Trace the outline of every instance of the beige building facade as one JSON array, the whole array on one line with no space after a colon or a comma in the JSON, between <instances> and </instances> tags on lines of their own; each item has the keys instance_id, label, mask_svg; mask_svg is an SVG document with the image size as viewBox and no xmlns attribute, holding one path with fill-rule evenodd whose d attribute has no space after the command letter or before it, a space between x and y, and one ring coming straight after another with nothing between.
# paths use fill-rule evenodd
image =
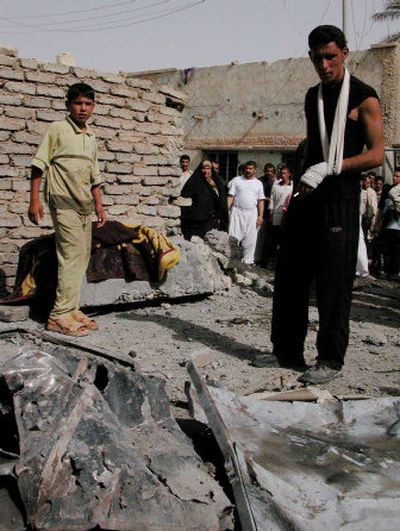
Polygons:
<instances>
[{"instance_id":1,"label":"beige building facade","mask_svg":"<svg viewBox=\"0 0 400 531\"><path fill-rule=\"evenodd\" d=\"M137 76L170 86L187 94L187 103L182 113L184 134L184 150L192 156L192 167L206 155L219 159L226 177L236 174L238 164L253 158L261 167L267 162L277 163L290 162L299 143L306 136L306 127L303 109L305 93L309 87L318 83L318 78L308 57L282 60L271 63L263 62L244 64L232 64L179 71L175 69L136 73ZM400 42L373 45L369 50L351 53L349 63L350 72L375 88L382 102L385 130L385 141L387 148L387 173L393 165L393 146L400 146Z\"/></svg>"}]
</instances>

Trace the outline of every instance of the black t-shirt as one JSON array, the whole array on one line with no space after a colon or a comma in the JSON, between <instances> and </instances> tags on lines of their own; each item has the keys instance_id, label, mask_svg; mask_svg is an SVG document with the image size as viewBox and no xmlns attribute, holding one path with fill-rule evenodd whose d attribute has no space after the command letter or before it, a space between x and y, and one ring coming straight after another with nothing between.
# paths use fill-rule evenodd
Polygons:
<instances>
[{"instance_id":1,"label":"black t-shirt","mask_svg":"<svg viewBox=\"0 0 400 531\"><path fill-rule=\"evenodd\" d=\"M326 177L316 191L318 196L324 201L339 201L349 199L354 200L359 198L360 188L360 172L348 172L344 174ZM307 123L307 138L308 142L305 168L324 161L320 137L318 119L318 108L317 104L319 84L308 90L305 101L305 111ZM344 151L343 157L348 158L362 153L366 142L365 129L361 121L347 117L345 132ZM332 130L337 103L342 83L330 85L323 85L324 113L328 137L330 138ZM350 76L350 88L348 110L348 115L366 99L372 97L379 99L375 90L354 76Z\"/></svg>"},{"instance_id":2,"label":"black t-shirt","mask_svg":"<svg viewBox=\"0 0 400 531\"><path fill-rule=\"evenodd\" d=\"M308 90L305 101L305 111L307 123L308 152L307 161L307 167L323 161L323 157L319 130L317 105L319 84ZM365 143L365 132L361 122L352 119L348 117L345 130L344 159L360 154L363 150ZM331 135L336 107L342 84L342 83L330 85L323 85L324 112L328 138ZM348 110L348 114L355 108L359 106L366 98L373 97L379 99L375 90L371 87L354 76L350 76L350 88Z\"/></svg>"}]
</instances>

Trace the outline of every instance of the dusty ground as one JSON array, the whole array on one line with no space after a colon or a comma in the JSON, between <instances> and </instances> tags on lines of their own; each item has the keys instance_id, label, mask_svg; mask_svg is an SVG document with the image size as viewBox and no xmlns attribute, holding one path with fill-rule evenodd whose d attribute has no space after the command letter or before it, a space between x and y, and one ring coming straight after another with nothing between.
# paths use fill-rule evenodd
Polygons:
<instances>
[{"instance_id":1,"label":"dusty ground","mask_svg":"<svg viewBox=\"0 0 400 531\"><path fill-rule=\"evenodd\" d=\"M271 294L259 294L250 287L233 285L230 289L201 300L170 303L145 307L113 308L96 316L101 329L80 341L126 354L130 353L139 363L144 372L159 375L167 381L167 390L171 400L178 406L175 410L179 416L179 405L185 400L184 383L189 378L184 364L194 352L207 350L214 354L214 360L202 370L205 376L210 380L240 394L249 394L261 390L274 391L303 387L297 380L299 373L279 368L272 356L265 368L254 367L254 361L272 348L269 339L272 302ZM368 281L355 289L351 323L351 335L343 376L321 387L336 395L362 395L371 396L400 395L400 285L383 281ZM307 340L306 360L311 363L315 357L314 347L318 320L317 310L313 306L310 311L310 330ZM258 274L264 276L269 274L259 269ZM33 326L42 327L31 322Z\"/></svg>"}]
</instances>

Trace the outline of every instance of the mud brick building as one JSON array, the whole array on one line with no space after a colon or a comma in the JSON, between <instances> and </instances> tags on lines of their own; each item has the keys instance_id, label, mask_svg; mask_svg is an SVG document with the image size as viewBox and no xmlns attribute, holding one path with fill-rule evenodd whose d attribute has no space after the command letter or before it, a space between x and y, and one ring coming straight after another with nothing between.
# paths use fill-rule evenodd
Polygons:
<instances>
[{"instance_id":1,"label":"mud brick building","mask_svg":"<svg viewBox=\"0 0 400 531\"><path fill-rule=\"evenodd\" d=\"M96 105L91 122L99 143L99 160L104 183L104 201L109 218L132 224L139 223L172 233L179 228L180 205L179 194L179 157L182 147L182 110L187 96L166 86L155 86L150 80L138 79L128 73L113 74L59 64L47 64L34 59L19 58L15 49L7 47L0 48L0 293L12 287L17 266L19 248L29 240L51 230L51 222L48 211L41 229L30 223L27 217L30 184L29 180L31 160L42 137L50 122L63 119L65 115L65 94L69 85L81 81L89 83L96 90Z\"/></svg>"}]
</instances>

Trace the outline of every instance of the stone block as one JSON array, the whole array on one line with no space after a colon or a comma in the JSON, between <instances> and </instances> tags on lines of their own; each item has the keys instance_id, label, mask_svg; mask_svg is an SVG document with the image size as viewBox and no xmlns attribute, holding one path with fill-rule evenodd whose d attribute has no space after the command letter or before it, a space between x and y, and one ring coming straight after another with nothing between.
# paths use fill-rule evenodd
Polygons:
<instances>
[{"instance_id":1,"label":"stone block","mask_svg":"<svg viewBox=\"0 0 400 531\"><path fill-rule=\"evenodd\" d=\"M12 184L12 190L15 191L29 191L30 189L30 180L26 179L13 179Z\"/></svg>"},{"instance_id":2,"label":"stone block","mask_svg":"<svg viewBox=\"0 0 400 531\"><path fill-rule=\"evenodd\" d=\"M8 165L0 165L0 177L6 177L8 178L12 177L16 177L18 176L18 172L17 168L15 168L7 164Z\"/></svg>"},{"instance_id":3,"label":"stone block","mask_svg":"<svg viewBox=\"0 0 400 531\"><path fill-rule=\"evenodd\" d=\"M128 109L119 107L111 107L110 110L109 114L111 117L122 118L128 120L133 120L134 118L134 112Z\"/></svg>"},{"instance_id":4,"label":"stone block","mask_svg":"<svg viewBox=\"0 0 400 531\"><path fill-rule=\"evenodd\" d=\"M42 67L45 72L52 72L58 74L65 74L69 73L70 69L70 67L66 65L56 64L43 64Z\"/></svg>"},{"instance_id":5,"label":"stone block","mask_svg":"<svg viewBox=\"0 0 400 531\"><path fill-rule=\"evenodd\" d=\"M159 205L157 209L157 213L162 217L171 218L175 218L173 219L179 218L181 214L181 210L179 207L171 205L164 205L166 206Z\"/></svg>"},{"instance_id":6,"label":"stone block","mask_svg":"<svg viewBox=\"0 0 400 531\"><path fill-rule=\"evenodd\" d=\"M18 60L17 58L4 55L0 55L0 66L17 66L18 62Z\"/></svg>"},{"instance_id":7,"label":"stone block","mask_svg":"<svg viewBox=\"0 0 400 531\"><path fill-rule=\"evenodd\" d=\"M88 284L84 278L80 303L84 306L97 306L111 304L117 304L150 300L159 297L172 299L180 297L192 297L196 295L208 295L226 286L226 277L221 270L209 247L201 241L191 242L175 237L172 242L179 247L181 255L180 263L169 271L164 282L154 285L144 281L126 282L120 279L112 279L94 284ZM137 222L143 222L143 218L139 217ZM175 219L167 221L174 223ZM153 218L155 222L158 218Z\"/></svg>"},{"instance_id":8,"label":"stone block","mask_svg":"<svg viewBox=\"0 0 400 531\"><path fill-rule=\"evenodd\" d=\"M114 153L107 151L99 151L98 154L98 160L101 161L111 161L115 160L116 156Z\"/></svg>"},{"instance_id":9,"label":"stone block","mask_svg":"<svg viewBox=\"0 0 400 531\"><path fill-rule=\"evenodd\" d=\"M147 216L156 216L157 214L157 208L153 206L147 205L142 203L140 204L139 204L137 208L137 212L140 214L143 214Z\"/></svg>"},{"instance_id":10,"label":"stone block","mask_svg":"<svg viewBox=\"0 0 400 531\"><path fill-rule=\"evenodd\" d=\"M36 121L28 122L27 124L27 128L30 133L36 133L42 136L46 132L49 127L48 119L40 122ZM52 114L55 116L55 113L51 113L45 112L42 111L40 115L42 119Z\"/></svg>"},{"instance_id":11,"label":"stone block","mask_svg":"<svg viewBox=\"0 0 400 531\"><path fill-rule=\"evenodd\" d=\"M18 55L18 50L14 47L6 44L2 44L1 46L0 44L0 56L4 56L15 57Z\"/></svg>"},{"instance_id":12,"label":"stone block","mask_svg":"<svg viewBox=\"0 0 400 531\"><path fill-rule=\"evenodd\" d=\"M138 204L139 204L139 196L134 194L129 194L131 195L126 195L118 196L117 203L121 205L134 206ZM122 179L121 182L123 183ZM123 178L122 176L121 179Z\"/></svg>"},{"instance_id":13,"label":"stone block","mask_svg":"<svg viewBox=\"0 0 400 531\"><path fill-rule=\"evenodd\" d=\"M164 135L174 135L178 136L182 134L183 136L183 130L180 129L175 126L167 124L160 124L159 129L161 134Z\"/></svg>"},{"instance_id":14,"label":"stone block","mask_svg":"<svg viewBox=\"0 0 400 531\"><path fill-rule=\"evenodd\" d=\"M51 101L51 107L54 110L58 110L66 112L66 105L64 100L56 99L55 99ZM50 105L46 107L50 108ZM96 113L97 111L97 105L96 107Z\"/></svg>"},{"instance_id":15,"label":"stone block","mask_svg":"<svg viewBox=\"0 0 400 531\"><path fill-rule=\"evenodd\" d=\"M24 98L24 103L25 107L40 108L50 109L52 103L51 99L39 97L30 98L32 97L28 97ZM65 109L65 103L62 104L62 108Z\"/></svg>"},{"instance_id":16,"label":"stone block","mask_svg":"<svg viewBox=\"0 0 400 531\"><path fill-rule=\"evenodd\" d=\"M106 163L106 168L107 172L118 174L131 174L132 172L132 166L133 165L129 164L128 164Z\"/></svg>"},{"instance_id":17,"label":"stone block","mask_svg":"<svg viewBox=\"0 0 400 531\"><path fill-rule=\"evenodd\" d=\"M30 310L29 306L4 305L0 305L0 320L4 322L15 322L24 321L28 319Z\"/></svg>"},{"instance_id":18,"label":"stone block","mask_svg":"<svg viewBox=\"0 0 400 531\"><path fill-rule=\"evenodd\" d=\"M120 84L124 83L125 79L124 76L111 73L105 73L100 76L102 80L108 83L115 84Z\"/></svg>"},{"instance_id":19,"label":"stone block","mask_svg":"<svg viewBox=\"0 0 400 531\"><path fill-rule=\"evenodd\" d=\"M143 165L138 163L134 163L133 166L133 174L139 176L156 176L157 174L157 169L154 167L143 166Z\"/></svg>"},{"instance_id":20,"label":"stone block","mask_svg":"<svg viewBox=\"0 0 400 531\"><path fill-rule=\"evenodd\" d=\"M92 87L96 92L97 93L108 93L109 91L109 85L106 83L102 81L97 79L97 80L92 81L90 84Z\"/></svg>"},{"instance_id":21,"label":"stone block","mask_svg":"<svg viewBox=\"0 0 400 531\"><path fill-rule=\"evenodd\" d=\"M185 92L179 91L176 90L166 85L162 85L158 87L159 92L160 92L165 95L169 96L174 99L179 101L186 102L188 98L188 96Z\"/></svg>"},{"instance_id":22,"label":"stone block","mask_svg":"<svg viewBox=\"0 0 400 531\"><path fill-rule=\"evenodd\" d=\"M166 99L164 95L157 92L146 92L142 94L142 99L145 101L150 101L151 103L160 104L164 105Z\"/></svg>"},{"instance_id":23,"label":"stone block","mask_svg":"<svg viewBox=\"0 0 400 531\"><path fill-rule=\"evenodd\" d=\"M96 105L95 110L95 114L101 116L105 116L109 115L109 114L111 107L108 105Z\"/></svg>"},{"instance_id":24,"label":"stone block","mask_svg":"<svg viewBox=\"0 0 400 531\"><path fill-rule=\"evenodd\" d=\"M23 100L21 96L16 95L0 94L0 105L9 106L17 106L21 105Z\"/></svg>"},{"instance_id":25,"label":"stone block","mask_svg":"<svg viewBox=\"0 0 400 531\"><path fill-rule=\"evenodd\" d=\"M1 127L3 130L14 131L19 131L25 128L25 121L21 119L5 118L3 117L1 120Z\"/></svg>"},{"instance_id":26,"label":"stone block","mask_svg":"<svg viewBox=\"0 0 400 531\"><path fill-rule=\"evenodd\" d=\"M131 143L126 143L119 141L106 141L106 146L109 151L121 152L128 153L132 152L133 148L133 144Z\"/></svg>"},{"instance_id":27,"label":"stone block","mask_svg":"<svg viewBox=\"0 0 400 531\"><path fill-rule=\"evenodd\" d=\"M141 202L144 204L151 205L155 206L160 204L160 198L154 195L155 196L150 196L146 198Z\"/></svg>"},{"instance_id":28,"label":"stone block","mask_svg":"<svg viewBox=\"0 0 400 531\"><path fill-rule=\"evenodd\" d=\"M38 120L48 122L61 121L65 118L65 113L61 112L53 111L37 111L37 118Z\"/></svg>"},{"instance_id":29,"label":"stone block","mask_svg":"<svg viewBox=\"0 0 400 531\"><path fill-rule=\"evenodd\" d=\"M29 155L26 156L22 155L11 155L11 160L13 165L20 168L20 167L25 168L30 168L32 160L32 157Z\"/></svg>"},{"instance_id":30,"label":"stone block","mask_svg":"<svg viewBox=\"0 0 400 531\"><path fill-rule=\"evenodd\" d=\"M9 237L15 239L19 239L24 240L29 239L33 239L38 237L44 235L43 229L41 227L33 226L33 224L30 224L30 226L19 227L17 228L13 228L9 232ZM28 220L27 223L30 223Z\"/></svg>"},{"instance_id":31,"label":"stone block","mask_svg":"<svg viewBox=\"0 0 400 531\"><path fill-rule=\"evenodd\" d=\"M160 130L161 124L145 123L140 123L138 124L137 124L135 129L140 132L142 132L150 134L156 134L160 132Z\"/></svg>"},{"instance_id":32,"label":"stone block","mask_svg":"<svg viewBox=\"0 0 400 531\"><path fill-rule=\"evenodd\" d=\"M190 198L179 197L174 200L173 201L173 205L177 206L178 207L182 207L191 206L192 204L192 199Z\"/></svg>"},{"instance_id":33,"label":"stone block","mask_svg":"<svg viewBox=\"0 0 400 531\"><path fill-rule=\"evenodd\" d=\"M13 215L7 214L0 217L0 227L4 227L11 228L19 227L22 225L21 218L19 215Z\"/></svg>"},{"instance_id":34,"label":"stone block","mask_svg":"<svg viewBox=\"0 0 400 531\"><path fill-rule=\"evenodd\" d=\"M168 164L168 160L166 157L162 156L145 156L142 158L142 162L147 165L166 165Z\"/></svg>"},{"instance_id":35,"label":"stone block","mask_svg":"<svg viewBox=\"0 0 400 531\"><path fill-rule=\"evenodd\" d=\"M40 143L41 139L41 135L35 133L23 132L20 131L13 134L12 139L16 142L38 145ZM25 147L20 148L25 150Z\"/></svg>"},{"instance_id":36,"label":"stone block","mask_svg":"<svg viewBox=\"0 0 400 531\"><path fill-rule=\"evenodd\" d=\"M180 168L176 167L164 167L160 166L162 167L158 167L158 173L159 175L168 176L179 176L181 175L181 171Z\"/></svg>"},{"instance_id":37,"label":"stone block","mask_svg":"<svg viewBox=\"0 0 400 531\"><path fill-rule=\"evenodd\" d=\"M56 80L56 75L38 71L33 71L29 72L29 71L25 73L25 79L32 82L39 83L43 83L54 84Z\"/></svg>"},{"instance_id":38,"label":"stone block","mask_svg":"<svg viewBox=\"0 0 400 531\"><path fill-rule=\"evenodd\" d=\"M108 128L119 129L121 128L121 120L113 118L105 117L95 117L94 121L94 125Z\"/></svg>"},{"instance_id":39,"label":"stone block","mask_svg":"<svg viewBox=\"0 0 400 531\"><path fill-rule=\"evenodd\" d=\"M23 81L24 79L24 75L23 71L16 70L11 68L3 68L1 69L0 70L0 79L5 79L19 81Z\"/></svg>"},{"instance_id":40,"label":"stone block","mask_svg":"<svg viewBox=\"0 0 400 531\"><path fill-rule=\"evenodd\" d=\"M0 129L0 142L4 142L10 139L12 133L9 131L1 131Z\"/></svg>"},{"instance_id":41,"label":"stone block","mask_svg":"<svg viewBox=\"0 0 400 531\"><path fill-rule=\"evenodd\" d=\"M9 156L7 155L0 154L0 164L8 164L10 160Z\"/></svg>"},{"instance_id":42,"label":"stone block","mask_svg":"<svg viewBox=\"0 0 400 531\"><path fill-rule=\"evenodd\" d=\"M121 131L118 133L118 137L121 141L126 142L138 143L143 137L144 135L140 133L133 132L127 131ZM136 148L136 143L135 145L135 150Z\"/></svg>"},{"instance_id":43,"label":"stone block","mask_svg":"<svg viewBox=\"0 0 400 531\"><path fill-rule=\"evenodd\" d=\"M149 89L152 87L152 83L150 80L138 78L130 77L128 77L126 81L127 85L134 88Z\"/></svg>"},{"instance_id":44,"label":"stone block","mask_svg":"<svg viewBox=\"0 0 400 531\"><path fill-rule=\"evenodd\" d=\"M109 215L118 216L125 214L126 214L126 211L127 207L123 205L113 205L108 208L107 211Z\"/></svg>"},{"instance_id":45,"label":"stone block","mask_svg":"<svg viewBox=\"0 0 400 531\"><path fill-rule=\"evenodd\" d=\"M127 102L127 106L132 110L142 112L147 112L151 106L149 102L146 102L138 100L135 100Z\"/></svg>"},{"instance_id":46,"label":"stone block","mask_svg":"<svg viewBox=\"0 0 400 531\"><path fill-rule=\"evenodd\" d=\"M21 67L25 69L35 70L38 68L39 64L37 60L33 59L29 59L21 58L20 61Z\"/></svg>"},{"instance_id":47,"label":"stone block","mask_svg":"<svg viewBox=\"0 0 400 531\"><path fill-rule=\"evenodd\" d=\"M41 96L48 96L54 98L65 98L65 92L66 91L61 88L56 87L52 86L42 85L38 84L36 90L37 94Z\"/></svg>"},{"instance_id":48,"label":"stone block","mask_svg":"<svg viewBox=\"0 0 400 531\"><path fill-rule=\"evenodd\" d=\"M31 120L34 118L35 112L33 109L23 107L15 106L9 106L11 107L6 107L5 112L5 116L12 118L22 118L26 119Z\"/></svg>"},{"instance_id":49,"label":"stone block","mask_svg":"<svg viewBox=\"0 0 400 531\"><path fill-rule=\"evenodd\" d=\"M116 131L115 130L110 128L98 127L96 126L94 129L97 139L115 139L116 135Z\"/></svg>"},{"instance_id":50,"label":"stone block","mask_svg":"<svg viewBox=\"0 0 400 531\"><path fill-rule=\"evenodd\" d=\"M152 176L154 175L152 172L151 176L145 176L141 181L143 186L163 186L167 183L164 177L162 177Z\"/></svg>"},{"instance_id":51,"label":"stone block","mask_svg":"<svg viewBox=\"0 0 400 531\"><path fill-rule=\"evenodd\" d=\"M118 163L128 163L132 164L141 160L141 156L133 153L117 153L116 155L116 159Z\"/></svg>"},{"instance_id":52,"label":"stone block","mask_svg":"<svg viewBox=\"0 0 400 531\"><path fill-rule=\"evenodd\" d=\"M142 155L155 155L159 153L159 149L154 145L149 143L135 143L134 146L135 152Z\"/></svg>"},{"instance_id":53,"label":"stone block","mask_svg":"<svg viewBox=\"0 0 400 531\"><path fill-rule=\"evenodd\" d=\"M97 78L98 74L97 70L93 69L84 68L78 67L74 67L71 69L78 79L91 78Z\"/></svg>"},{"instance_id":54,"label":"stone block","mask_svg":"<svg viewBox=\"0 0 400 531\"><path fill-rule=\"evenodd\" d=\"M16 92L21 94L25 94L32 95L36 94L36 85L34 84L22 82L14 81L9 81L4 84L4 88L9 91L12 92Z\"/></svg>"},{"instance_id":55,"label":"stone block","mask_svg":"<svg viewBox=\"0 0 400 531\"><path fill-rule=\"evenodd\" d=\"M131 193L133 189L128 185L124 185L115 184L111 185L105 185L104 188L105 193L109 195L127 195Z\"/></svg>"},{"instance_id":56,"label":"stone block","mask_svg":"<svg viewBox=\"0 0 400 531\"><path fill-rule=\"evenodd\" d=\"M112 87L110 91L112 95L129 98L132 99L136 99L138 96L138 92L128 87L124 86L117 85L117 86Z\"/></svg>"},{"instance_id":57,"label":"stone block","mask_svg":"<svg viewBox=\"0 0 400 531\"><path fill-rule=\"evenodd\" d=\"M100 94L96 94L96 102L99 103L105 104L117 107L125 107L126 104L124 99L116 96L111 96L113 95L98 93Z\"/></svg>"}]
</instances>

